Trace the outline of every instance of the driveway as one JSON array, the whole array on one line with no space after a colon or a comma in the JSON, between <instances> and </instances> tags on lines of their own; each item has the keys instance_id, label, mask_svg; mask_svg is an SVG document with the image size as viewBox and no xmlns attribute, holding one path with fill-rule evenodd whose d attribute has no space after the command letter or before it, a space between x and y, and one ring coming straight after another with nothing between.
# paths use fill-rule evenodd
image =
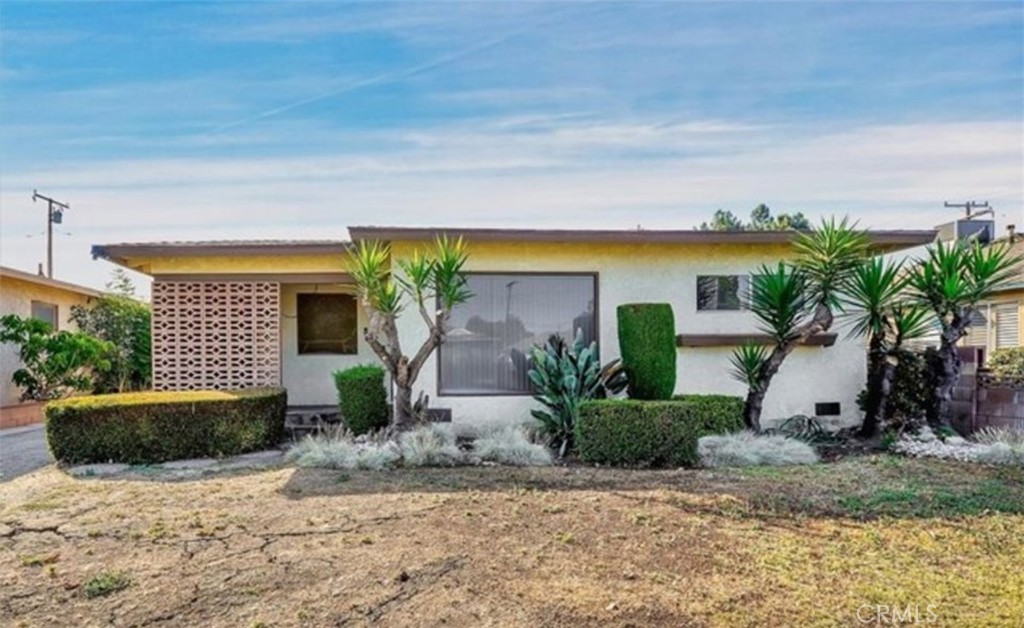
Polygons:
<instances>
[{"instance_id":1,"label":"driveway","mask_svg":"<svg viewBox=\"0 0 1024 628\"><path fill-rule=\"evenodd\" d=\"M53 462L52 458L47 448L44 431L42 425L27 426L0 430L0 481L5 481L30 472Z\"/></svg>"}]
</instances>

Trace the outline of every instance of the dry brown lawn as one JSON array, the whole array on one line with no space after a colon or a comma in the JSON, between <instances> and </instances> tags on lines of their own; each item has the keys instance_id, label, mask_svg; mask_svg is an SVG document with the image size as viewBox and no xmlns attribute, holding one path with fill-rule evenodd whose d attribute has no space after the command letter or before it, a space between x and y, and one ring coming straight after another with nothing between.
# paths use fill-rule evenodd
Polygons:
<instances>
[{"instance_id":1,"label":"dry brown lawn","mask_svg":"<svg viewBox=\"0 0 1024 628\"><path fill-rule=\"evenodd\" d=\"M860 458L803 469L733 471L632 471L574 467L542 469L463 468L359 472L315 471L290 468L186 482L72 479L52 467L0 486L0 626L335 626L377 624L391 626L858 626L857 610L867 605L918 606L923 621L931 604L939 626L1024 626L1024 479L1021 472L881 457Z\"/></svg>"}]
</instances>

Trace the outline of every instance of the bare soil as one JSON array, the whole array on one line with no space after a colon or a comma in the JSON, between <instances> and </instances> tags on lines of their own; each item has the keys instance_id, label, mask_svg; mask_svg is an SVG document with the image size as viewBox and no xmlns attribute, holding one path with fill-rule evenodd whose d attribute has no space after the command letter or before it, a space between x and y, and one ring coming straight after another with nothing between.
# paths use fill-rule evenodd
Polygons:
<instances>
[{"instance_id":1,"label":"bare soil","mask_svg":"<svg viewBox=\"0 0 1024 628\"><path fill-rule=\"evenodd\" d=\"M74 479L51 467L0 485L0 625L9 626L574 626L850 626L879 606L915 607L924 620L931 604L936 626L1024 626L1024 478L1021 471L871 456L806 468L735 471L646 471L561 467L541 469L477 468L344 472L288 468L188 481Z\"/></svg>"}]
</instances>

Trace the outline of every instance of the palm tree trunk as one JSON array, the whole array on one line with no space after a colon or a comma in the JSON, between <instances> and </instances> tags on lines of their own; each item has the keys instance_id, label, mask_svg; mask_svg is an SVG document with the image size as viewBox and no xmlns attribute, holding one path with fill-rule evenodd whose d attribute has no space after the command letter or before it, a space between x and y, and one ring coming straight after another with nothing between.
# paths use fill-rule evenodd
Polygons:
<instances>
[{"instance_id":1,"label":"palm tree trunk","mask_svg":"<svg viewBox=\"0 0 1024 628\"><path fill-rule=\"evenodd\" d=\"M868 389L868 402L863 423L858 435L863 438L871 438L875 436L879 426L886 418L888 404L892 389L892 384L897 366L892 357L883 353L871 367L870 379Z\"/></svg>"},{"instance_id":2,"label":"palm tree trunk","mask_svg":"<svg viewBox=\"0 0 1024 628\"><path fill-rule=\"evenodd\" d=\"M868 360L867 399L864 419L858 434L863 438L870 438L874 436L880 423L884 417L883 381L886 376L887 361L883 345L883 337L873 333L869 339Z\"/></svg>"},{"instance_id":3,"label":"palm tree trunk","mask_svg":"<svg viewBox=\"0 0 1024 628\"><path fill-rule=\"evenodd\" d=\"M763 401L772 380L787 356L799 345L816 334L825 332L830 328L833 322L833 314L827 305L819 303L816 308L813 318L786 342L775 346L761 371L761 375L755 384L749 387L744 409L744 420L747 428L756 432L761 432L761 416L763 408Z\"/></svg>"},{"instance_id":4,"label":"palm tree trunk","mask_svg":"<svg viewBox=\"0 0 1024 628\"><path fill-rule=\"evenodd\" d=\"M934 429L950 429L952 414L952 397L959 380L962 364L957 349L956 344L963 335L963 328L956 321L942 332L936 365L934 395L935 407L928 417L930 426Z\"/></svg>"},{"instance_id":5,"label":"palm tree trunk","mask_svg":"<svg viewBox=\"0 0 1024 628\"><path fill-rule=\"evenodd\" d=\"M744 421L748 429L757 432L761 432L760 418L762 411L764 397L767 389L760 386L755 386L750 388L747 395L744 408Z\"/></svg>"},{"instance_id":6,"label":"palm tree trunk","mask_svg":"<svg viewBox=\"0 0 1024 628\"><path fill-rule=\"evenodd\" d=\"M392 426L399 431L404 431L409 429L415 425L415 419L412 404L412 388L408 385L399 385L396 381L393 405L393 417Z\"/></svg>"}]
</instances>

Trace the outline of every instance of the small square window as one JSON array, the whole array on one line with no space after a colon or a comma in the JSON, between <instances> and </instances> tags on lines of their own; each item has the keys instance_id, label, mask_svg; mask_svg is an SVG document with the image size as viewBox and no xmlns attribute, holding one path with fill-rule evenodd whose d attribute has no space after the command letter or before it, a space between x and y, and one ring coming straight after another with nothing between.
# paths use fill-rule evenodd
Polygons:
<instances>
[{"instance_id":1,"label":"small square window","mask_svg":"<svg viewBox=\"0 0 1024 628\"><path fill-rule=\"evenodd\" d=\"M47 322L55 332L58 328L59 317L58 314L58 305L40 301L31 301L31 317Z\"/></svg>"},{"instance_id":2,"label":"small square window","mask_svg":"<svg viewBox=\"0 0 1024 628\"><path fill-rule=\"evenodd\" d=\"M358 350L358 336L357 305L354 296L346 294L317 293L317 294L297 294L298 354L356 354Z\"/></svg>"},{"instance_id":3,"label":"small square window","mask_svg":"<svg viewBox=\"0 0 1024 628\"><path fill-rule=\"evenodd\" d=\"M698 311L731 310L738 310L747 309L747 303L749 287L749 277L745 275L711 275L697 277L697 307Z\"/></svg>"}]
</instances>

